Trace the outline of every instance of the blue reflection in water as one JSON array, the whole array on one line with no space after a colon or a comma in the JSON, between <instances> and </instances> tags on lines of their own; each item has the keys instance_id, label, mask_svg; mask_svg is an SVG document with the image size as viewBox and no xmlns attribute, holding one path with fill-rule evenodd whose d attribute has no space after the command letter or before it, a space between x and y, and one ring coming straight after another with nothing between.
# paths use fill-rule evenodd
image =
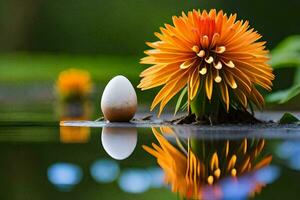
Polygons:
<instances>
[{"instance_id":1,"label":"blue reflection in water","mask_svg":"<svg viewBox=\"0 0 300 200\"><path fill-rule=\"evenodd\" d=\"M300 154L299 154L293 158L289 160L289 165L292 169L299 170L300 170Z\"/></svg>"},{"instance_id":2,"label":"blue reflection in water","mask_svg":"<svg viewBox=\"0 0 300 200\"><path fill-rule=\"evenodd\" d=\"M158 167L150 167L152 168L148 168L148 170L147 170L150 175L151 179L151 184L150 184L152 188L161 188L164 184L164 173L162 169Z\"/></svg>"},{"instance_id":3,"label":"blue reflection in water","mask_svg":"<svg viewBox=\"0 0 300 200\"><path fill-rule=\"evenodd\" d=\"M224 200L225 199L247 199L248 195L251 191L254 186L252 182L251 183L251 178L246 176L246 177L239 178L238 180L234 180L233 178L227 180L222 183L221 184L222 192Z\"/></svg>"},{"instance_id":4,"label":"blue reflection in water","mask_svg":"<svg viewBox=\"0 0 300 200\"><path fill-rule=\"evenodd\" d=\"M55 163L49 167L47 172L48 180L60 190L63 191L69 191L77 184L81 181L83 175L82 171L80 167L74 164L66 163Z\"/></svg>"},{"instance_id":5,"label":"blue reflection in water","mask_svg":"<svg viewBox=\"0 0 300 200\"><path fill-rule=\"evenodd\" d=\"M282 142L277 148L276 154L282 159L287 160L287 165L293 169L298 170L300 170L300 141L284 141L286 142Z\"/></svg>"},{"instance_id":6,"label":"blue reflection in water","mask_svg":"<svg viewBox=\"0 0 300 200\"><path fill-rule=\"evenodd\" d=\"M280 173L280 171L278 167L272 165L261 169L257 171L256 171L254 175L256 180L261 183L269 184L273 182L279 177Z\"/></svg>"},{"instance_id":7,"label":"blue reflection in water","mask_svg":"<svg viewBox=\"0 0 300 200\"><path fill-rule=\"evenodd\" d=\"M128 170L124 170L121 175L118 182L119 183L119 187L124 191L130 193L142 193L148 190L151 186L151 177L150 173L146 170L140 169L126 169Z\"/></svg>"},{"instance_id":8,"label":"blue reflection in water","mask_svg":"<svg viewBox=\"0 0 300 200\"><path fill-rule=\"evenodd\" d=\"M284 141L286 142L282 142L277 148L277 150L276 152L279 157L283 159L288 159L292 157L297 156L299 153L300 155L300 141Z\"/></svg>"},{"instance_id":9,"label":"blue reflection in water","mask_svg":"<svg viewBox=\"0 0 300 200\"><path fill-rule=\"evenodd\" d=\"M120 168L117 162L113 160L103 159L95 161L92 165L91 164L90 171L92 176L96 182L103 183L110 183L114 181L118 177L120 170Z\"/></svg>"},{"instance_id":10,"label":"blue reflection in water","mask_svg":"<svg viewBox=\"0 0 300 200\"><path fill-rule=\"evenodd\" d=\"M273 182L279 177L280 173L280 171L278 167L273 166L269 166L264 168L263 168L256 171L252 173L242 176L237 179L231 178L226 179L220 183L220 185L222 189L222 195L224 199L247 199L251 193L255 191L256 188Z\"/></svg>"}]
</instances>

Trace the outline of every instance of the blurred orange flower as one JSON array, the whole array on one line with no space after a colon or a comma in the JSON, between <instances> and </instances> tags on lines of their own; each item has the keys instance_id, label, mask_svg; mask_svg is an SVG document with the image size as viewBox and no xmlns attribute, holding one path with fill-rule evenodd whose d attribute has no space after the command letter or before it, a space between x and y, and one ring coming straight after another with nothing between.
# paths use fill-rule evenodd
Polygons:
<instances>
[{"instance_id":1,"label":"blurred orange flower","mask_svg":"<svg viewBox=\"0 0 300 200\"><path fill-rule=\"evenodd\" d=\"M90 75L87 71L75 69L67 69L69 70L62 71L59 75L56 85L56 88L59 95L63 98L67 98L73 96L80 97L84 97L86 96L91 92L92 88L92 84L91 80Z\"/></svg>"},{"instance_id":2,"label":"blurred orange flower","mask_svg":"<svg viewBox=\"0 0 300 200\"><path fill-rule=\"evenodd\" d=\"M88 127L76 127L60 126L60 141L63 143L86 143L89 141L90 137L90 128Z\"/></svg>"},{"instance_id":3,"label":"blurred orange flower","mask_svg":"<svg viewBox=\"0 0 300 200\"><path fill-rule=\"evenodd\" d=\"M142 79L138 87L145 90L160 86L164 86L156 96L151 106L151 111L160 103L159 115L165 106L178 92L187 86L188 98L188 104L199 94L203 95L209 101L220 98L220 102L223 102L225 108L228 112L230 106L247 108L249 100L257 106L261 108L264 103L264 99L255 86L258 85L270 91L274 77L271 67L267 63L269 59L268 52L265 48L265 42L257 42L262 37L252 27L250 30L249 21L237 20L237 14L227 16L222 10L218 12L214 9L208 12L205 10L201 12L196 10L190 11L186 14L183 12L181 17L173 16L173 25L165 24L165 27L160 28L161 33L154 33L160 40L152 43L148 42L146 44L153 49L145 51L148 56L141 60L141 64L149 64L153 66L143 71L140 75Z\"/></svg>"}]
</instances>

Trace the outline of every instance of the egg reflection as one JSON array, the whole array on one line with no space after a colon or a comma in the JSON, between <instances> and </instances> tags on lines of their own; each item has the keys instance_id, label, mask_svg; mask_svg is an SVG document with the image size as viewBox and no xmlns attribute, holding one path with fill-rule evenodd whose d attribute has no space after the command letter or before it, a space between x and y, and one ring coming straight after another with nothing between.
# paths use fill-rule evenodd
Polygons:
<instances>
[{"instance_id":1,"label":"egg reflection","mask_svg":"<svg viewBox=\"0 0 300 200\"><path fill-rule=\"evenodd\" d=\"M103 127L102 132L101 139L104 150L113 158L117 160L123 160L129 157L133 152L136 146L137 142L137 128L127 128L107 127Z\"/></svg>"},{"instance_id":2,"label":"egg reflection","mask_svg":"<svg viewBox=\"0 0 300 200\"><path fill-rule=\"evenodd\" d=\"M55 163L48 168L47 172L48 180L61 191L70 191L76 185L81 181L83 175L82 171L80 167L74 164L68 163Z\"/></svg>"}]
</instances>

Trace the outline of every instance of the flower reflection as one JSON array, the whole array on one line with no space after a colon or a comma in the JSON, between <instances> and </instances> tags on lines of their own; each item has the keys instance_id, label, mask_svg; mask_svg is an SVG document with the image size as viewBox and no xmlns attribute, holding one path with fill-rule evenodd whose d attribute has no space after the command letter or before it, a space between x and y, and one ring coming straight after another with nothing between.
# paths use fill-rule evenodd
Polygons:
<instances>
[{"instance_id":1,"label":"flower reflection","mask_svg":"<svg viewBox=\"0 0 300 200\"><path fill-rule=\"evenodd\" d=\"M172 144L163 135L165 128L161 129L162 134L156 129L152 128L153 132L160 145L152 143L152 148L147 146L142 146L145 150L156 158L159 165L163 170L165 174L165 180L166 184L170 185L173 192L178 192L180 196L189 199L217 199L222 198L229 194L239 193L235 197L242 198L242 193L246 196L253 195L261 190L266 183L258 178L257 173L269 165L272 159L272 155L265 155L263 151L265 144L265 139L259 139L227 140L201 140L192 138L182 141L176 137L177 146ZM168 130L168 135L170 134L170 130Z\"/></svg>"},{"instance_id":2,"label":"flower reflection","mask_svg":"<svg viewBox=\"0 0 300 200\"><path fill-rule=\"evenodd\" d=\"M81 181L83 175L82 171L80 167L74 164L66 163L56 163L54 164L53 164L49 167L47 172L48 180L60 190L63 191L69 191L76 185Z\"/></svg>"},{"instance_id":3,"label":"flower reflection","mask_svg":"<svg viewBox=\"0 0 300 200\"><path fill-rule=\"evenodd\" d=\"M278 178L279 174L279 170L277 167L273 166L266 166L268 167L261 168L249 173L247 173L241 176L237 179L230 178L230 177L220 181L219 186L221 190L220 196L218 196L223 198L221 199L245 199L250 196L254 196L256 192L257 193L260 192L263 187L267 184L271 184L274 180ZM209 193L206 193L207 199L216 199L216 195L215 197L213 192L209 196Z\"/></svg>"},{"instance_id":4,"label":"flower reflection","mask_svg":"<svg viewBox=\"0 0 300 200\"><path fill-rule=\"evenodd\" d=\"M89 141L90 135L90 128L88 127L74 127L60 126L60 141L63 143L85 143Z\"/></svg>"},{"instance_id":5,"label":"flower reflection","mask_svg":"<svg viewBox=\"0 0 300 200\"><path fill-rule=\"evenodd\" d=\"M57 107L60 118L61 121L65 121L69 120L76 121L81 121L90 119L91 114L93 109L92 110L92 105L90 101L89 100L85 100L84 102L77 101L69 102L59 102L58 107Z\"/></svg>"},{"instance_id":6,"label":"flower reflection","mask_svg":"<svg viewBox=\"0 0 300 200\"><path fill-rule=\"evenodd\" d=\"M137 142L137 128L133 127L129 128L122 127L124 128L114 127L103 127L102 132L101 139L104 150L113 158L117 160L123 160L129 157L133 152L136 146Z\"/></svg>"}]
</instances>

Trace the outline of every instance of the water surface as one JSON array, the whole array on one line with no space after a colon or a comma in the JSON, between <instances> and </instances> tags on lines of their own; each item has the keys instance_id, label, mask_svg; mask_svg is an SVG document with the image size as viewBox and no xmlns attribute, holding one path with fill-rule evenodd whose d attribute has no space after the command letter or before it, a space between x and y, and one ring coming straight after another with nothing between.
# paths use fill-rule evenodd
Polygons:
<instances>
[{"instance_id":1,"label":"water surface","mask_svg":"<svg viewBox=\"0 0 300 200\"><path fill-rule=\"evenodd\" d=\"M0 199L131 199L178 199L182 195L172 188L176 184L179 189L184 187L183 182L172 183L181 177L185 177L179 169L177 172L178 176L173 176L166 185L166 175L171 173L174 168L166 170L162 163L158 163L156 158L143 149L143 145L150 147L154 143L161 148L160 141L155 137L151 128L119 127L92 128L86 127L60 127L55 123L3 123L0 128L0 154L1 158L0 173L0 184L1 188ZM157 132L171 145L185 156L189 155L186 151L189 144L193 147L194 152L203 164L210 168L212 155L217 151L220 171L219 180L214 173L215 169L202 175L203 179L198 180L197 188L201 188L202 197L211 198L233 198L229 194L235 194L240 198L270 199L275 197L279 199L296 199L299 193L300 163L300 140L296 138L284 139L284 137L275 138L269 137L262 137L247 135L247 138L240 134L237 138L231 136L215 137L213 133L208 137L203 137L203 133L197 138L186 129L186 137L182 137L184 130L179 131L175 128L165 127L156 127ZM253 169L242 173L243 163L250 154L253 158L253 166L268 156L272 157L271 162L257 170ZM235 165L236 173L234 180L232 176L232 168L228 171L226 168L233 154L238 156ZM173 156L175 169L181 160L172 154L167 155ZM224 149L227 143L230 143L230 151L227 155ZM214 177L213 184L208 184L210 174ZM264 141L263 149L259 149L260 141ZM243 153L246 139L247 153ZM182 146L178 145L179 140ZM259 151L258 155L253 157Z\"/></svg>"}]
</instances>

